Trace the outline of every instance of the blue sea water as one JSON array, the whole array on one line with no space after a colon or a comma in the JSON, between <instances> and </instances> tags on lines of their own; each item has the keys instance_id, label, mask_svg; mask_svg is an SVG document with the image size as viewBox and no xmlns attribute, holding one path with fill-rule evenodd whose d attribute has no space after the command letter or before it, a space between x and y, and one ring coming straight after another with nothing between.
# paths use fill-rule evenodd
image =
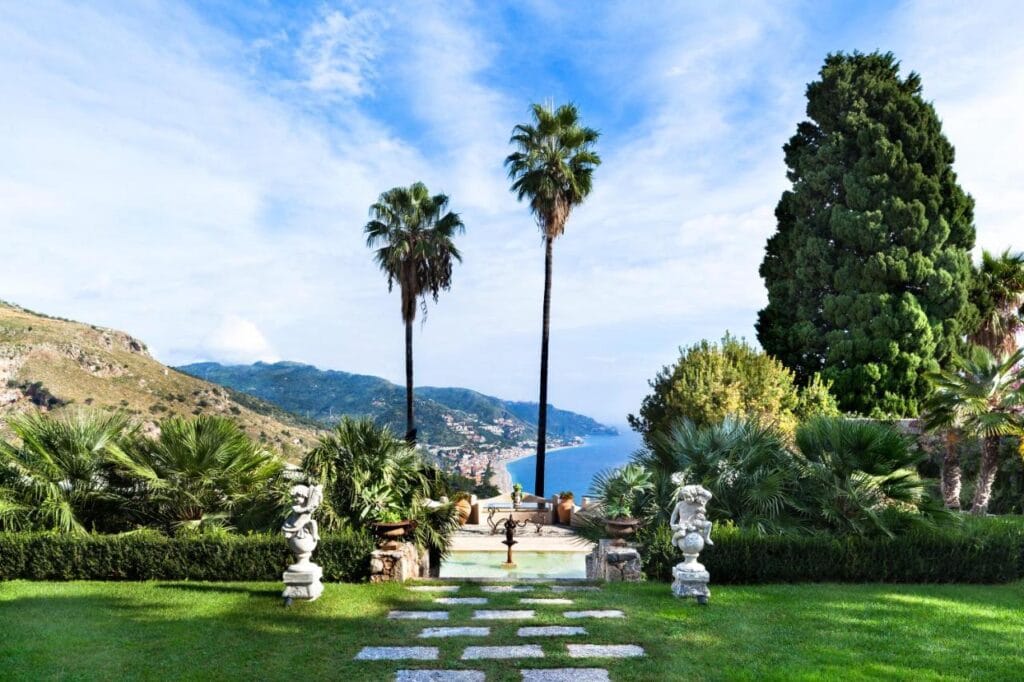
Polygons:
<instances>
[{"instance_id":1,"label":"blue sea water","mask_svg":"<svg viewBox=\"0 0 1024 682\"><path fill-rule=\"evenodd\" d=\"M642 447L642 437L628 427L618 427L620 433L615 436L590 436L585 439L585 445L558 450L546 453L545 480L546 497L565 490L572 490L577 501L589 493L592 478L598 472L606 469L619 467L627 463L634 452ZM534 491L536 457L532 456L509 463L507 467L513 483L520 483L527 492Z\"/></svg>"}]
</instances>

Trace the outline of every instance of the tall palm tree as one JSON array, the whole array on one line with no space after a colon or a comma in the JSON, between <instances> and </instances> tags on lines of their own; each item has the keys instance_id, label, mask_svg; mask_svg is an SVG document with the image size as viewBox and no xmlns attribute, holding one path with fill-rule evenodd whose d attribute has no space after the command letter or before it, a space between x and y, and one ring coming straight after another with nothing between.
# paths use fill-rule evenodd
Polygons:
<instances>
[{"instance_id":1,"label":"tall palm tree","mask_svg":"<svg viewBox=\"0 0 1024 682\"><path fill-rule=\"evenodd\" d=\"M986 348L995 356L1008 355L1018 350L1017 337L1024 328L1024 254L1012 254L1008 249L998 256L983 250L981 263L975 273L972 297L979 310L980 315L977 328L969 335L969 342ZM960 444L963 438L956 415L939 411L926 423L931 429L944 429L945 451L942 464L941 486L945 505L951 509L959 509L962 474L960 466Z\"/></svg>"},{"instance_id":2,"label":"tall palm tree","mask_svg":"<svg viewBox=\"0 0 1024 682\"><path fill-rule=\"evenodd\" d=\"M1024 329L1024 253L1012 254L1008 249L998 256L983 250L981 265L976 274L975 297L981 316L978 327L971 336L972 342L987 348L995 355L1009 355L1018 349L1017 337Z\"/></svg>"},{"instance_id":3,"label":"tall palm tree","mask_svg":"<svg viewBox=\"0 0 1024 682\"><path fill-rule=\"evenodd\" d=\"M998 469L1000 444L1003 436L1024 434L1024 369L1018 366L1024 358L1024 349L997 357L984 347L975 346L969 359L961 362L960 371L943 371L930 375L935 390L926 404L926 425L933 429L953 427L965 436L982 440L982 455L971 509L972 513L981 515L986 512L991 495L992 485Z\"/></svg>"},{"instance_id":4,"label":"tall palm tree","mask_svg":"<svg viewBox=\"0 0 1024 682\"><path fill-rule=\"evenodd\" d=\"M368 247L376 249L375 260L387 277L389 292L397 282L401 293L401 313L405 328L407 442L416 442L413 400L413 327L418 302L426 315L426 298L429 294L437 302L440 290L450 290L454 260L461 262L461 255L453 241L455 235L464 232L465 227L458 214L447 210L450 198L443 194L431 195L424 183L418 182L408 187L396 187L381 194L369 211L371 219L364 228Z\"/></svg>"},{"instance_id":5,"label":"tall palm tree","mask_svg":"<svg viewBox=\"0 0 1024 682\"><path fill-rule=\"evenodd\" d=\"M134 428L125 416L79 411L58 417L42 413L27 413L9 417L8 424L18 442L0 441L0 529L25 529L83 533L93 530L121 530L120 505L123 501L112 481L113 473L109 458L131 439Z\"/></svg>"},{"instance_id":6,"label":"tall palm tree","mask_svg":"<svg viewBox=\"0 0 1024 682\"><path fill-rule=\"evenodd\" d=\"M554 240L564 233L566 223L573 208L581 204L591 192L593 172L602 161L593 148L599 136L597 131L581 124L576 107L571 103L557 107L532 104L533 123L516 125L509 143L517 150L504 159L512 189L520 201L527 199L543 235L545 247L545 276L543 311L535 495L544 496L547 406L548 359L553 247Z\"/></svg>"}]
</instances>

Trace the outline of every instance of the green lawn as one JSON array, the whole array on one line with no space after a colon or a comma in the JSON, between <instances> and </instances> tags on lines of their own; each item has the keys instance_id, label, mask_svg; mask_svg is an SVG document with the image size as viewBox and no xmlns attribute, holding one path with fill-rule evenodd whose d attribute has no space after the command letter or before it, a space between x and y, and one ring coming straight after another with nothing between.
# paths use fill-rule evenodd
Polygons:
<instances>
[{"instance_id":1,"label":"green lawn","mask_svg":"<svg viewBox=\"0 0 1024 682\"><path fill-rule=\"evenodd\" d=\"M398 585L328 585L321 600L282 609L277 583L0 583L0 680L101 679L390 680L398 663L352 661L362 645L439 645L444 666L487 670L489 682L519 680L518 667L607 666L614 680L784 679L789 680L905 679L910 680L966 679L1011 680L1024 676L1024 583L996 586L788 585L714 588L710 608L672 599L667 584L605 585L602 592L564 595L576 600L575 607L536 606L539 617L528 624L565 624L559 615L565 608L621 608L629 616L624 620L586 621L591 643L642 644L648 657L617 662L570 660L564 653L565 637L542 642L547 658L515 664L492 661L458 662L458 655L466 644L522 643L515 634L520 622L470 622L473 606L454 606L450 623L386 621L384 615L392 608L431 608L432 594L408 592ZM424 625L491 625L492 637L420 640L414 637ZM491 594L489 608L518 607L518 594ZM477 586L465 585L457 596L480 596ZM532 596L556 596L540 586ZM421 662L406 667L443 667Z\"/></svg>"}]
</instances>

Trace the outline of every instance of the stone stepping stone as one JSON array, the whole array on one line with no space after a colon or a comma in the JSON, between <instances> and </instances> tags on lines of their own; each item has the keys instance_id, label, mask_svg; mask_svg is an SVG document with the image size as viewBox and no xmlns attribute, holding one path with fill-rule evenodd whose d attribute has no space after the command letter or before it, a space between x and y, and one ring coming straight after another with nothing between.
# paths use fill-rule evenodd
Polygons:
<instances>
[{"instance_id":1,"label":"stone stepping stone","mask_svg":"<svg viewBox=\"0 0 1024 682\"><path fill-rule=\"evenodd\" d=\"M462 626L460 627L432 627L424 628L418 636L421 638L441 638L467 636L489 636L490 632L490 627L470 627Z\"/></svg>"},{"instance_id":2,"label":"stone stepping stone","mask_svg":"<svg viewBox=\"0 0 1024 682\"><path fill-rule=\"evenodd\" d=\"M373 661L382 660L437 660L440 650L436 647L385 647L365 647L355 656L355 660Z\"/></svg>"},{"instance_id":3,"label":"stone stepping stone","mask_svg":"<svg viewBox=\"0 0 1024 682\"><path fill-rule=\"evenodd\" d=\"M481 597L444 597L442 598L436 598L432 601L439 604L452 605L466 604L473 605L482 605L488 603L488 599Z\"/></svg>"},{"instance_id":4,"label":"stone stepping stone","mask_svg":"<svg viewBox=\"0 0 1024 682\"><path fill-rule=\"evenodd\" d=\"M448 670L400 670L396 672L395 682L485 682L486 677L484 672L480 671Z\"/></svg>"},{"instance_id":5,"label":"stone stepping stone","mask_svg":"<svg viewBox=\"0 0 1024 682\"><path fill-rule=\"evenodd\" d=\"M524 619L531 619L535 617L535 612L532 610L478 610L474 612L473 619L482 620L501 620Z\"/></svg>"},{"instance_id":6,"label":"stone stepping stone","mask_svg":"<svg viewBox=\"0 0 1024 682\"><path fill-rule=\"evenodd\" d=\"M620 610L584 610L582 611L568 611L563 613L563 617L572 619L585 618L624 618L625 614Z\"/></svg>"},{"instance_id":7,"label":"stone stepping stone","mask_svg":"<svg viewBox=\"0 0 1024 682\"><path fill-rule=\"evenodd\" d=\"M397 620L448 620L449 616L449 611L406 611L394 610L389 612L388 619Z\"/></svg>"},{"instance_id":8,"label":"stone stepping stone","mask_svg":"<svg viewBox=\"0 0 1024 682\"><path fill-rule=\"evenodd\" d=\"M610 682L610 678L607 670L598 668L562 668L558 669L536 669L520 670L523 682Z\"/></svg>"},{"instance_id":9,"label":"stone stepping stone","mask_svg":"<svg viewBox=\"0 0 1024 682\"><path fill-rule=\"evenodd\" d=\"M461 656L461 660L501 659L544 658L543 649L538 645L515 645L511 646L475 646L467 647Z\"/></svg>"},{"instance_id":10,"label":"stone stepping stone","mask_svg":"<svg viewBox=\"0 0 1024 682\"><path fill-rule=\"evenodd\" d=\"M487 593L515 593L530 592L534 590L533 586L521 585L502 585L498 586L493 585L481 587L481 591Z\"/></svg>"},{"instance_id":11,"label":"stone stepping stone","mask_svg":"<svg viewBox=\"0 0 1024 682\"><path fill-rule=\"evenodd\" d=\"M552 591L557 593L576 592L596 592L601 590L601 588L596 586L566 585L562 586L551 586Z\"/></svg>"},{"instance_id":12,"label":"stone stepping stone","mask_svg":"<svg viewBox=\"0 0 1024 682\"><path fill-rule=\"evenodd\" d=\"M570 605L574 603L571 599L559 598L520 598L518 602L522 604L551 605Z\"/></svg>"},{"instance_id":13,"label":"stone stepping stone","mask_svg":"<svg viewBox=\"0 0 1024 682\"><path fill-rule=\"evenodd\" d=\"M572 658L597 658L601 657L614 658L622 658L639 657L645 655L644 649L640 646L636 645L610 645L588 644L567 644L569 656Z\"/></svg>"},{"instance_id":14,"label":"stone stepping stone","mask_svg":"<svg viewBox=\"0 0 1024 682\"><path fill-rule=\"evenodd\" d=\"M409 591L418 592L455 592L459 591L460 587L459 585L420 585L418 586L411 586L407 588ZM416 671L405 671L408 672L418 672Z\"/></svg>"},{"instance_id":15,"label":"stone stepping stone","mask_svg":"<svg viewBox=\"0 0 1024 682\"><path fill-rule=\"evenodd\" d=\"M585 628L577 626L533 626L534 627L520 627L517 633L520 637L549 636L563 636L584 635L588 634Z\"/></svg>"}]
</instances>

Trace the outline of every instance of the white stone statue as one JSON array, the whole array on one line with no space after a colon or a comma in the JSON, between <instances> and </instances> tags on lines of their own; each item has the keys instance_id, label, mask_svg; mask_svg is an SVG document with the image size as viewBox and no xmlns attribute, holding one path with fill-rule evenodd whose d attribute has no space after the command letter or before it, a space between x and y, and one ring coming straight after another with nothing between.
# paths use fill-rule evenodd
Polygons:
<instances>
[{"instance_id":1,"label":"white stone statue","mask_svg":"<svg viewBox=\"0 0 1024 682\"><path fill-rule=\"evenodd\" d=\"M317 521L311 517L323 499L322 485L294 485L291 490L293 501L292 510L282 527L282 531L295 558L295 563L289 566L284 574L285 589L282 595L287 606L294 599L314 600L322 594L323 586L321 582L322 568L311 562L310 558L320 539Z\"/></svg>"},{"instance_id":2,"label":"white stone statue","mask_svg":"<svg viewBox=\"0 0 1024 682\"><path fill-rule=\"evenodd\" d=\"M705 545L714 545L710 538L713 523L707 519L706 505L712 496L711 492L699 485L685 485L680 488L677 499L677 503L670 517L670 528L673 532L672 544L684 553L684 561L673 568L673 593L678 597L694 596L699 604L707 604L710 593L708 586L710 576L705 567L696 560Z\"/></svg>"}]
</instances>

